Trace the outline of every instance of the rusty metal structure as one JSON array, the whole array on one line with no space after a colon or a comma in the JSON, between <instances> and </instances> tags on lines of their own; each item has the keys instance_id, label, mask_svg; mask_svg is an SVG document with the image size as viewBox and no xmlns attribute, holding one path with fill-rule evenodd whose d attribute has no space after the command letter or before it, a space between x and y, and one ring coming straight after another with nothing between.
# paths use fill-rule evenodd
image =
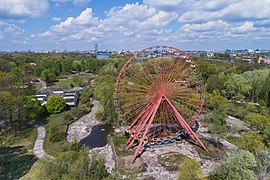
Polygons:
<instances>
[{"instance_id":1,"label":"rusty metal structure","mask_svg":"<svg viewBox=\"0 0 270 180\"><path fill-rule=\"evenodd\" d=\"M199 145L208 153L207 149L195 133L198 128L197 119L202 110L204 102L204 85L202 76L198 67L188 54L176 48L168 46L154 46L142 50L138 52L130 59L125 64L119 74L115 87L114 99L115 111L118 115L118 119L126 128L126 132L129 137L125 145L127 149L132 147L136 147L133 162L134 162L142 147L147 144L154 145L158 145L172 143L183 138L188 138Z\"/></svg>"}]
</instances>

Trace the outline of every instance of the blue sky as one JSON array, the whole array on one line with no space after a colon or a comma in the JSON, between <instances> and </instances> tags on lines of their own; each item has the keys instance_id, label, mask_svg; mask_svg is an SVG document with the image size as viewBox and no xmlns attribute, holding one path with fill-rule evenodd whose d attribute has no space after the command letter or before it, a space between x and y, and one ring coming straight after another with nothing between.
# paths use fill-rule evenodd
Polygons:
<instances>
[{"instance_id":1,"label":"blue sky","mask_svg":"<svg viewBox=\"0 0 270 180\"><path fill-rule=\"evenodd\" d=\"M0 0L0 50L14 51L15 50L86 50L93 49L95 43L99 44L99 49L117 50L126 49L135 50L154 45L170 45L185 50L212 50L237 49L270 49L270 0L160 0L143 0L139 1L125 0L24 0Z\"/></svg>"}]
</instances>

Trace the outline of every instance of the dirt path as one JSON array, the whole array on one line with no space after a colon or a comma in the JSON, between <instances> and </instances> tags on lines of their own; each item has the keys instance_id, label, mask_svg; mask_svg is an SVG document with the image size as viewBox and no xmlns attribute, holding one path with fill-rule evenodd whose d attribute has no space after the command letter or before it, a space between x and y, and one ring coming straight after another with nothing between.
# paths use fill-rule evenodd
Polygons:
<instances>
[{"instance_id":1,"label":"dirt path","mask_svg":"<svg viewBox=\"0 0 270 180\"><path fill-rule=\"evenodd\" d=\"M35 125L36 129L37 127L38 132L38 136L35 143L33 150L34 153L39 159L45 156L46 155L44 149L43 145L44 143L46 132L45 126L44 128L42 125Z\"/></svg>"},{"instance_id":2,"label":"dirt path","mask_svg":"<svg viewBox=\"0 0 270 180\"><path fill-rule=\"evenodd\" d=\"M43 81L39 78L36 79L41 83L41 86L40 91L45 90L47 89L47 85L45 81Z\"/></svg>"}]
</instances>

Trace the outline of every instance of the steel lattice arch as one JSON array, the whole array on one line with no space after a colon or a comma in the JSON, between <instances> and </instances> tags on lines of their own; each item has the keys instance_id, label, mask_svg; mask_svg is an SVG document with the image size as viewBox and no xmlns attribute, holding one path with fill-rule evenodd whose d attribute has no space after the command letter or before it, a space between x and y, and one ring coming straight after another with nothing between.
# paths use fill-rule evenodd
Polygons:
<instances>
[{"instance_id":1,"label":"steel lattice arch","mask_svg":"<svg viewBox=\"0 0 270 180\"><path fill-rule=\"evenodd\" d=\"M171 143L184 137L188 137L207 151L207 149L194 132L198 127L197 119L202 110L204 102L204 85L202 76L198 67L188 54L176 48L168 46L154 46L142 50L135 54L132 58L128 60L119 73L115 87L114 99L115 109L119 119L126 128L126 133L128 133L129 137L125 145L127 149L135 145L138 145L134 155L133 162L134 162L141 148L145 143L156 144L166 144Z\"/></svg>"}]
</instances>

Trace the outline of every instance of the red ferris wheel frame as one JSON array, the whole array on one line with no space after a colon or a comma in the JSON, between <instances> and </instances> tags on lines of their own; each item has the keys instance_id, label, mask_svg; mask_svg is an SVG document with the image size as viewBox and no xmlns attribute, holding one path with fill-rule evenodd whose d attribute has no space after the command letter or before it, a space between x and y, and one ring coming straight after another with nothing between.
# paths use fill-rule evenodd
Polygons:
<instances>
[{"instance_id":1,"label":"red ferris wheel frame","mask_svg":"<svg viewBox=\"0 0 270 180\"><path fill-rule=\"evenodd\" d=\"M116 81L114 98L115 100L115 111L118 115L119 120L126 125L127 132L131 134L126 143L126 148L128 149L133 146L135 141L138 140L138 145L133 158L133 162L134 162L144 142L149 141L151 137L164 137L164 130L173 140L180 130L185 132L189 138L200 145L204 150L208 152L207 148L203 144L191 128L197 120L200 113L201 113L204 102L203 97L203 92L204 86L201 74L198 67L188 54L181 50L170 46L151 46L153 47L146 48L138 52L127 61L121 70ZM142 62L151 59L157 59L158 63L155 65L154 61L152 62L154 67L154 73L146 73L152 65L149 62L139 71L132 66L137 59ZM195 76L196 82L193 88L190 87L193 85L184 85L188 82L182 80L190 79L194 80ZM180 97L179 94L178 89L180 89L184 88ZM159 135L154 135L153 131L158 131ZM179 111L180 107L183 108L180 115ZM121 103L121 100L125 100L126 104ZM176 81L180 76L182 81ZM126 76L133 81L126 80ZM159 122L157 119L166 119ZM195 93L194 88L196 92L199 87L199 92ZM152 138L154 141L160 138ZM136 83L136 76L139 79ZM133 73L128 73L129 69ZM178 132L176 126L180 128ZM156 52L152 51L156 48ZM188 122L184 119L189 119ZM180 62L183 64L176 64ZM132 116L128 114L133 113ZM167 116L164 118L161 116ZM186 105L189 109L185 107Z\"/></svg>"}]
</instances>

